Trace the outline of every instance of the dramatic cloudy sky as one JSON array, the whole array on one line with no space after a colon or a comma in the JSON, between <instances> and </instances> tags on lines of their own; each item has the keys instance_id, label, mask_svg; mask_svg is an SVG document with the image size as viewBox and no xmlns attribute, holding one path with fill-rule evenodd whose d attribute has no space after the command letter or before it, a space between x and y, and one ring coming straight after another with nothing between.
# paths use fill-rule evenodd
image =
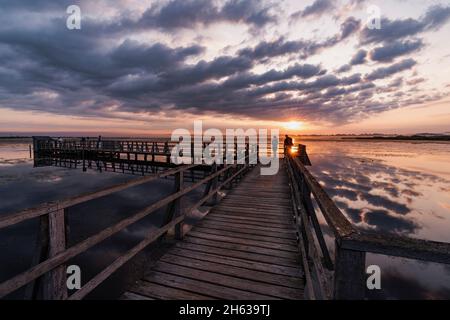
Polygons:
<instances>
[{"instance_id":1,"label":"dramatic cloudy sky","mask_svg":"<svg viewBox=\"0 0 450 320\"><path fill-rule=\"evenodd\" d=\"M108 1L0 0L0 132L36 132L41 131L134 133L138 134L162 132L178 127L189 127L195 119L203 119L211 126L229 127L268 126L290 127L287 123L294 121L301 123L301 131L309 133L450 131L450 1L441 1L287 0L181 0L159 1L126 0ZM81 30L68 30L66 26L66 7L77 4L82 11ZM381 11L381 30L368 28L368 8L375 4Z\"/></svg>"}]
</instances>

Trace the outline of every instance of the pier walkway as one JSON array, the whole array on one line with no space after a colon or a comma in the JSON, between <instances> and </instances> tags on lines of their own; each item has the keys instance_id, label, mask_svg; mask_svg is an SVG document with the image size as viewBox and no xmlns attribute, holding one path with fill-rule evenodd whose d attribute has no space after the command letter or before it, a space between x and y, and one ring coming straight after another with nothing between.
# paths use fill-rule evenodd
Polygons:
<instances>
[{"instance_id":1,"label":"pier walkway","mask_svg":"<svg viewBox=\"0 0 450 320\"><path fill-rule=\"evenodd\" d=\"M282 168L276 176L261 176L258 169L253 170L197 225L179 242L164 255L153 267L148 270L148 274L124 294L123 299L299 299L303 299L304 276L296 240L296 232L293 222L293 211L286 169Z\"/></svg>"},{"instance_id":2,"label":"pier walkway","mask_svg":"<svg viewBox=\"0 0 450 320\"><path fill-rule=\"evenodd\" d=\"M79 300L87 297L113 274L149 246L166 241L173 244L160 259L146 266L145 275L123 291L122 299L365 299L367 291L366 253L373 253L450 265L450 244L410 238L394 234L381 234L355 228L307 168L311 164L304 145L298 145L297 151L280 160L280 170L274 176L260 176L260 167L251 163L251 148L247 145L244 150L235 149L235 159L246 159L235 163L176 165L170 162L169 142L88 139L84 138L56 139L48 137L36 137L33 144L34 166L52 166L142 176L128 182L5 215L0 217L0 233L9 232L19 224L35 221L37 237L29 268L0 282L0 298L10 299L16 293L26 299ZM160 179L172 179L174 192L135 212L126 212L121 220L75 243L70 242L68 212L75 206ZM82 278L81 289L68 291L66 281L71 260L144 219L163 208L163 223L137 239L136 244L112 260L98 273L88 279ZM206 206L211 208L208 214L190 230L183 225L188 217ZM184 200L189 196L191 201L189 207Z\"/></svg>"}]
</instances>

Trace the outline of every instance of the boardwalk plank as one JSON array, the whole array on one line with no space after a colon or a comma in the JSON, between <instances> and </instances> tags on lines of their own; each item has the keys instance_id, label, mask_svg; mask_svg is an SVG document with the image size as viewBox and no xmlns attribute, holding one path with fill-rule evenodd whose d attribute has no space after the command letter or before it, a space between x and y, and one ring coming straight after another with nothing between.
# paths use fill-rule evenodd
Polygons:
<instances>
[{"instance_id":1,"label":"boardwalk plank","mask_svg":"<svg viewBox=\"0 0 450 320\"><path fill-rule=\"evenodd\" d=\"M218 217L235 219L242 220L258 222L263 222L267 223L267 222L279 224L287 226L291 228L292 228L293 220L294 219L290 219L285 216L280 216L279 218L271 217L266 217L259 215L245 215L237 213L223 213L219 210L215 210L214 213L214 217Z\"/></svg>"},{"instance_id":2,"label":"boardwalk plank","mask_svg":"<svg viewBox=\"0 0 450 320\"><path fill-rule=\"evenodd\" d=\"M124 294L122 299L249 299L253 300L274 299L303 299L305 282L297 245L292 206L286 172L282 168L276 176L259 176L259 170L252 170L237 187L229 192L219 205L215 206L185 237L183 241L179 241L147 271L147 275Z\"/></svg>"},{"instance_id":3,"label":"boardwalk plank","mask_svg":"<svg viewBox=\"0 0 450 320\"><path fill-rule=\"evenodd\" d=\"M180 242L175 245L176 247L181 248L185 248L196 251L204 253L220 254L226 257L231 257L245 259L252 261L259 262L275 264L277 265L298 268L299 262L295 261L292 259L288 259L277 257L270 256L256 253L246 252L230 249L219 248L192 243L186 242Z\"/></svg>"},{"instance_id":4,"label":"boardwalk plank","mask_svg":"<svg viewBox=\"0 0 450 320\"><path fill-rule=\"evenodd\" d=\"M304 285L303 281L299 278L290 277L267 273L229 265L213 262L208 262L201 260L177 256L172 254L168 254L161 258L161 261L190 268L217 273L260 282L274 284L292 288L303 289Z\"/></svg>"},{"instance_id":5,"label":"boardwalk plank","mask_svg":"<svg viewBox=\"0 0 450 320\"><path fill-rule=\"evenodd\" d=\"M269 236L282 238L287 239L296 240L296 236L294 231L290 232L286 232L272 231L250 228L250 226L243 227L241 226L236 226L235 224L223 222L214 221L210 221L204 220L198 225L206 228L214 228L224 230L229 230L233 231L234 230L251 234L265 235Z\"/></svg>"},{"instance_id":6,"label":"boardwalk plank","mask_svg":"<svg viewBox=\"0 0 450 320\"><path fill-rule=\"evenodd\" d=\"M250 228L255 230L268 231L283 234L288 234L290 235L295 233L296 232L292 229L284 229L272 227L268 222L268 226L262 226L252 225L244 223L240 223L232 221L226 221L215 219L212 218L214 217L208 217L203 221L208 222L210 222L224 224L231 224L236 227L243 228Z\"/></svg>"},{"instance_id":7,"label":"boardwalk plank","mask_svg":"<svg viewBox=\"0 0 450 320\"><path fill-rule=\"evenodd\" d=\"M155 270L149 275L145 277L145 281L148 285L156 283L167 288L175 288L176 290L191 291L192 297L189 299L209 299L206 297L217 299L225 299L236 300L240 299L245 300L264 300L273 299L272 296L260 294L223 286L219 284L209 283L202 280L166 273ZM199 292L208 297L197 294Z\"/></svg>"},{"instance_id":8,"label":"boardwalk plank","mask_svg":"<svg viewBox=\"0 0 450 320\"><path fill-rule=\"evenodd\" d=\"M217 248L222 248L236 250L245 252L254 253L276 257L284 258L296 262L300 260L296 257L290 252L264 248L232 243L228 243L217 241L207 240L191 236L187 236L185 239L186 242L205 245Z\"/></svg>"},{"instance_id":9,"label":"boardwalk plank","mask_svg":"<svg viewBox=\"0 0 450 320\"><path fill-rule=\"evenodd\" d=\"M208 240L212 240L221 242L225 243L229 243L248 246L252 246L258 248L262 248L273 249L283 251L293 252L295 253L299 251L296 246L259 241L255 240L238 238L227 236L210 234L201 232L194 230L189 233L190 237L198 238Z\"/></svg>"},{"instance_id":10,"label":"boardwalk plank","mask_svg":"<svg viewBox=\"0 0 450 320\"><path fill-rule=\"evenodd\" d=\"M137 294L156 299L169 300L207 300L211 299L210 297L192 292L178 289L177 287L167 285L167 283L160 284L156 283L153 283L141 280L136 283L129 291Z\"/></svg>"},{"instance_id":11,"label":"boardwalk plank","mask_svg":"<svg viewBox=\"0 0 450 320\"><path fill-rule=\"evenodd\" d=\"M268 235L257 235L239 232L240 231L230 231L222 229L205 228L201 227L196 227L195 230L204 233L214 234L216 235L233 237L243 239L248 239L257 240L263 242L276 243L281 244L285 244L293 246L297 246L296 241L281 238L266 236Z\"/></svg>"},{"instance_id":12,"label":"boardwalk plank","mask_svg":"<svg viewBox=\"0 0 450 320\"><path fill-rule=\"evenodd\" d=\"M213 254L192 250L185 248L181 249L177 248L173 248L170 252L170 254L202 260L207 261L245 268L251 270L263 271L264 272L274 274L287 276L295 278L303 278L304 274L299 268L295 267L290 267L256 261L240 258L236 258L217 254Z\"/></svg>"},{"instance_id":13,"label":"boardwalk plank","mask_svg":"<svg viewBox=\"0 0 450 320\"><path fill-rule=\"evenodd\" d=\"M230 217L223 217L215 215L211 215L211 216L205 218L205 220L212 221L219 221L231 223L235 224L235 223L248 225L248 226L252 228L255 226L261 227L265 227L270 226L270 228L276 229L284 231L292 231L292 229L289 225L285 224L280 224L270 221L263 222L244 219L237 217L237 218L229 216Z\"/></svg>"},{"instance_id":14,"label":"boardwalk plank","mask_svg":"<svg viewBox=\"0 0 450 320\"><path fill-rule=\"evenodd\" d=\"M192 279L201 279L202 281L220 285L226 290L226 288L231 288L254 293L266 295L276 298L293 299L300 299L302 296L302 290L285 287L249 280L234 277L207 271L203 271L198 269L194 269L178 265L169 264L161 261L154 268L154 270Z\"/></svg>"}]
</instances>

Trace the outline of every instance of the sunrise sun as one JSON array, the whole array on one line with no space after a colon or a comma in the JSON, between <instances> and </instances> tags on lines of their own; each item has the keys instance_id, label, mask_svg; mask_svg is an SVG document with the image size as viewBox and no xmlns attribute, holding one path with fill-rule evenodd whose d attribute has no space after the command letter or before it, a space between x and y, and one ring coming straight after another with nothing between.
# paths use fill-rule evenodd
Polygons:
<instances>
[{"instance_id":1,"label":"sunrise sun","mask_svg":"<svg viewBox=\"0 0 450 320\"><path fill-rule=\"evenodd\" d=\"M291 121L283 123L283 127L288 130L300 130L302 127L302 122L298 121Z\"/></svg>"}]
</instances>

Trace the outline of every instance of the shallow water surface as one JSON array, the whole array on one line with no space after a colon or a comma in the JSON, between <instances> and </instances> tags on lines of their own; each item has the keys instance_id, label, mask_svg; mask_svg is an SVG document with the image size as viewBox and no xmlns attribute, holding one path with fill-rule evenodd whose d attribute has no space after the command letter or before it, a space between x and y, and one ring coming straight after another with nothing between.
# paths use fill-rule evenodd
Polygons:
<instances>
[{"instance_id":1,"label":"shallow water surface","mask_svg":"<svg viewBox=\"0 0 450 320\"><path fill-rule=\"evenodd\" d=\"M297 142L305 144L312 163L311 171L349 220L358 228L376 232L394 233L410 237L437 241L450 242L450 143L347 140L312 140L297 138ZM450 298L450 266L370 254L367 258L367 264L376 264L382 266L383 291L368 293L372 298L409 298L413 299L432 298ZM328 234L327 241L333 250L333 239Z\"/></svg>"},{"instance_id":2,"label":"shallow water surface","mask_svg":"<svg viewBox=\"0 0 450 320\"><path fill-rule=\"evenodd\" d=\"M422 239L450 242L450 143L343 140L335 139L316 139L296 137L296 143L305 143L313 165L309 168L346 216L356 227L376 232L389 232ZM93 191L137 177L129 175L103 173L51 167L33 168L29 155L29 142L0 142L0 216L45 202L64 198L84 192ZM431 298L450 298L450 266L368 254L367 265L376 264L382 268L382 290L368 293L371 298L389 299L408 298L416 299ZM172 191L174 182L164 180L134 188L69 209L70 242L75 243L128 216ZM88 279L141 239L146 233L159 225L164 211L160 210L149 218L96 247L71 262L82 265ZM3 260L12 262L0 265L0 282L29 268L35 240L36 221L0 231L0 251ZM101 298L116 297L128 279L132 278L137 269L132 265L121 271L106 285L100 288L92 297ZM333 239L324 225L327 243L333 251Z\"/></svg>"}]
</instances>

